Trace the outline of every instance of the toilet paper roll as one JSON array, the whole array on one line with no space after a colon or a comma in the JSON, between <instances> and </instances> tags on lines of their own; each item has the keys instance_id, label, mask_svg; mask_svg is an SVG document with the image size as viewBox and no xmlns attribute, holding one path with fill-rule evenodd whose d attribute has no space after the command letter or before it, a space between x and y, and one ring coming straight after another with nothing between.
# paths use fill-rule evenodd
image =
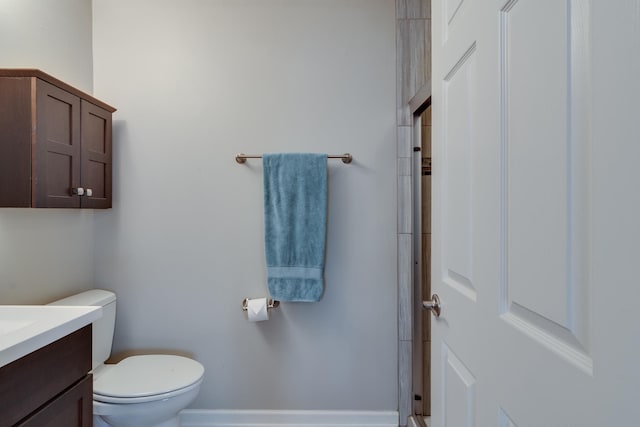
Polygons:
<instances>
[{"instance_id":1,"label":"toilet paper roll","mask_svg":"<svg viewBox=\"0 0 640 427\"><path fill-rule=\"evenodd\" d=\"M248 320L252 322L264 321L269 319L268 306L267 298L258 298L254 299L249 299L247 302L247 306Z\"/></svg>"}]
</instances>

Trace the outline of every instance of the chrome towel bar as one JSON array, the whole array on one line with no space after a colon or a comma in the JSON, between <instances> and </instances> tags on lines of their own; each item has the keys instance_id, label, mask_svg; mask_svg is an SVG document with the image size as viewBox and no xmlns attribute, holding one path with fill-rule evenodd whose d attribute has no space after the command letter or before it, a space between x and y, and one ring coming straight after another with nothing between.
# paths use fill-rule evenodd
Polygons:
<instances>
[{"instance_id":1,"label":"chrome towel bar","mask_svg":"<svg viewBox=\"0 0 640 427\"><path fill-rule=\"evenodd\" d=\"M236 162L240 164L244 164L248 158L254 158L261 159L263 155L257 155L240 153L235 156ZM342 159L343 163L348 164L352 162L353 158L350 153L346 153L341 155L328 155L327 158L334 159Z\"/></svg>"}]
</instances>

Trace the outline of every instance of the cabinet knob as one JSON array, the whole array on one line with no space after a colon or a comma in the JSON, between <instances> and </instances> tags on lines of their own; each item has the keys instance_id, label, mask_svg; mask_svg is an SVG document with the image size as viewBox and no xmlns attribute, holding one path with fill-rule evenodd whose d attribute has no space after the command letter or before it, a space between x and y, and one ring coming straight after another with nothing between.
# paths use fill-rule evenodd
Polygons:
<instances>
[{"instance_id":1,"label":"cabinet knob","mask_svg":"<svg viewBox=\"0 0 640 427\"><path fill-rule=\"evenodd\" d=\"M86 193L85 192L84 188L80 187L76 188L72 188L72 194L75 195L82 196Z\"/></svg>"},{"instance_id":2,"label":"cabinet knob","mask_svg":"<svg viewBox=\"0 0 640 427\"><path fill-rule=\"evenodd\" d=\"M87 190L86 188L86 196L91 197L92 195L92 189L88 188Z\"/></svg>"}]
</instances>

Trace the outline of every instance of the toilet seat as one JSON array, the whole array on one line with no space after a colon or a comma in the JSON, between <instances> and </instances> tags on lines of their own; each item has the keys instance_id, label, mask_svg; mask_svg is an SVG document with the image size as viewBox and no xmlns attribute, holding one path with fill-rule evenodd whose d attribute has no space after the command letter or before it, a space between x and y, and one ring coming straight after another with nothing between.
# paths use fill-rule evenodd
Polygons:
<instances>
[{"instance_id":1,"label":"toilet seat","mask_svg":"<svg viewBox=\"0 0 640 427\"><path fill-rule=\"evenodd\" d=\"M185 357L170 355L143 355L129 357L114 365L105 365L94 371L93 398L97 401L107 403L134 403L165 399L188 391L201 383L204 372L203 366L194 360Z\"/></svg>"}]
</instances>

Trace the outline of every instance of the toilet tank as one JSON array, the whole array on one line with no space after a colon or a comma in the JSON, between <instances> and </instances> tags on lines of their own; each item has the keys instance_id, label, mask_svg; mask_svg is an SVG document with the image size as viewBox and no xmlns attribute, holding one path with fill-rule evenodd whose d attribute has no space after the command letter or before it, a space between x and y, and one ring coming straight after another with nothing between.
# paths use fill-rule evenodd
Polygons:
<instances>
[{"instance_id":1,"label":"toilet tank","mask_svg":"<svg viewBox=\"0 0 640 427\"><path fill-rule=\"evenodd\" d=\"M92 327L92 370L104 363L109 357L111 353L115 324L116 306L116 295L112 292L104 290L94 289L52 302L48 305L73 306L101 306L103 310L102 317L93 322Z\"/></svg>"}]
</instances>

